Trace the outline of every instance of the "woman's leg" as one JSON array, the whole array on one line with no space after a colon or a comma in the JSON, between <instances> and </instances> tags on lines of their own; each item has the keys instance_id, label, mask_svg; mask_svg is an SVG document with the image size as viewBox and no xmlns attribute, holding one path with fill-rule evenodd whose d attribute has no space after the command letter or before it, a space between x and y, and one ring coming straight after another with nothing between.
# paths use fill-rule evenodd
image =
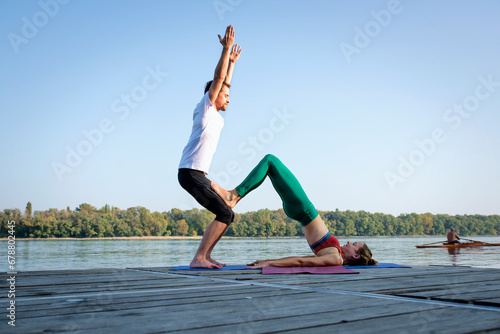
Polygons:
<instances>
[{"instance_id":1,"label":"woman's leg","mask_svg":"<svg viewBox=\"0 0 500 334\"><path fill-rule=\"evenodd\" d=\"M272 155L266 155L250 173L241 184L234 189L242 198L261 185L268 175L275 189L283 201L283 207L286 214L291 218L299 221L304 226L311 222L318 214L313 205L308 198L299 182L290 170L276 157Z\"/></svg>"}]
</instances>

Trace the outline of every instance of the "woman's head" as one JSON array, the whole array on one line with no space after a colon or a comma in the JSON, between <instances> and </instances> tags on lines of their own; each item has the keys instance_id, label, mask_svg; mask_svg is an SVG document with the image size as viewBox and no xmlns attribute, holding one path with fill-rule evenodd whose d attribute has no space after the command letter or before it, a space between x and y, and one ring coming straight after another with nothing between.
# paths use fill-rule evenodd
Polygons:
<instances>
[{"instance_id":1,"label":"woman's head","mask_svg":"<svg viewBox=\"0 0 500 334\"><path fill-rule=\"evenodd\" d=\"M358 242L353 243L349 242L342 247L342 254L345 264L356 266L357 265L376 265L379 263L372 258L372 254L370 250L366 244Z\"/></svg>"}]
</instances>

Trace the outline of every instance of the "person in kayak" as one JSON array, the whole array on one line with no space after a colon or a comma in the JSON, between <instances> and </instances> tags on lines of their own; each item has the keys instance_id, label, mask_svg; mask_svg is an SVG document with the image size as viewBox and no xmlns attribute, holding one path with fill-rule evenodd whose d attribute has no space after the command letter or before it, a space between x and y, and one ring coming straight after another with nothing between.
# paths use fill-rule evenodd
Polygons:
<instances>
[{"instance_id":1,"label":"person in kayak","mask_svg":"<svg viewBox=\"0 0 500 334\"><path fill-rule=\"evenodd\" d=\"M456 232L454 228L451 228L447 235L447 243L450 244L458 243L461 241L459 241L460 239Z\"/></svg>"},{"instance_id":2,"label":"person in kayak","mask_svg":"<svg viewBox=\"0 0 500 334\"><path fill-rule=\"evenodd\" d=\"M330 266L346 264L351 265L375 265L379 263L372 258L372 253L366 244L359 242L348 242L342 247L336 237L331 234L312 203L311 203L299 182L288 168L274 155L268 154L261 160L240 185L229 191L212 182L212 188L224 201L231 210L240 200L262 184L268 175L275 189L283 201L283 209L289 218L299 221L302 226L307 241L315 255L311 256L295 256L278 259L259 260L252 263L254 269L270 266L284 267L311 266Z\"/></svg>"}]
</instances>

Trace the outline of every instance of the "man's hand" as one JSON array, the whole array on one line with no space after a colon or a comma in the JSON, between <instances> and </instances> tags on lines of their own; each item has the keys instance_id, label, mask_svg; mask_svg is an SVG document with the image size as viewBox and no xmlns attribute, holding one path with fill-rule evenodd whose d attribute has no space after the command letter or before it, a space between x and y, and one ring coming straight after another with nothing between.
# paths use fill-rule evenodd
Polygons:
<instances>
[{"instance_id":1,"label":"man's hand","mask_svg":"<svg viewBox=\"0 0 500 334\"><path fill-rule=\"evenodd\" d=\"M234 63L238 60L242 50L240 46L237 44L236 44L232 46L232 49L229 57L229 61Z\"/></svg>"},{"instance_id":2,"label":"man's hand","mask_svg":"<svg viewBox=\"0 0 500 334\"><path fill-rule=\"evenodd\" d=\"M226 31L223 39L219 34L218 37L220 41L220 42L223 46L224 47L229 49L234 44L234 40L235 34L234 29L231 24L226 29Z\"/></svg>"}]
</instances>

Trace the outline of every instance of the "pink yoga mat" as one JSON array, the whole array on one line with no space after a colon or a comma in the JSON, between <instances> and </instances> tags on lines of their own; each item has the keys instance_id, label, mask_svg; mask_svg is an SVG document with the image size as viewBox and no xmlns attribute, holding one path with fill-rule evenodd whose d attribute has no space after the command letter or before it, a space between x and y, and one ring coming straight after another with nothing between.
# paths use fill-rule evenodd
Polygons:
<instances>
[{"instance_id":1,"label":"pink yoga mat","mask_svg":"<svg viewBox=\"0 0 500 334\"><path fill-rule=\"evenodd\" d=\"M311 267L275 267L269 266L271 267L264 267L262 270L262 274L295 274L299 273L322 274L357 274L360 273L346 268L342 266L333 266Z\"/></svg>"}]
</instances>

